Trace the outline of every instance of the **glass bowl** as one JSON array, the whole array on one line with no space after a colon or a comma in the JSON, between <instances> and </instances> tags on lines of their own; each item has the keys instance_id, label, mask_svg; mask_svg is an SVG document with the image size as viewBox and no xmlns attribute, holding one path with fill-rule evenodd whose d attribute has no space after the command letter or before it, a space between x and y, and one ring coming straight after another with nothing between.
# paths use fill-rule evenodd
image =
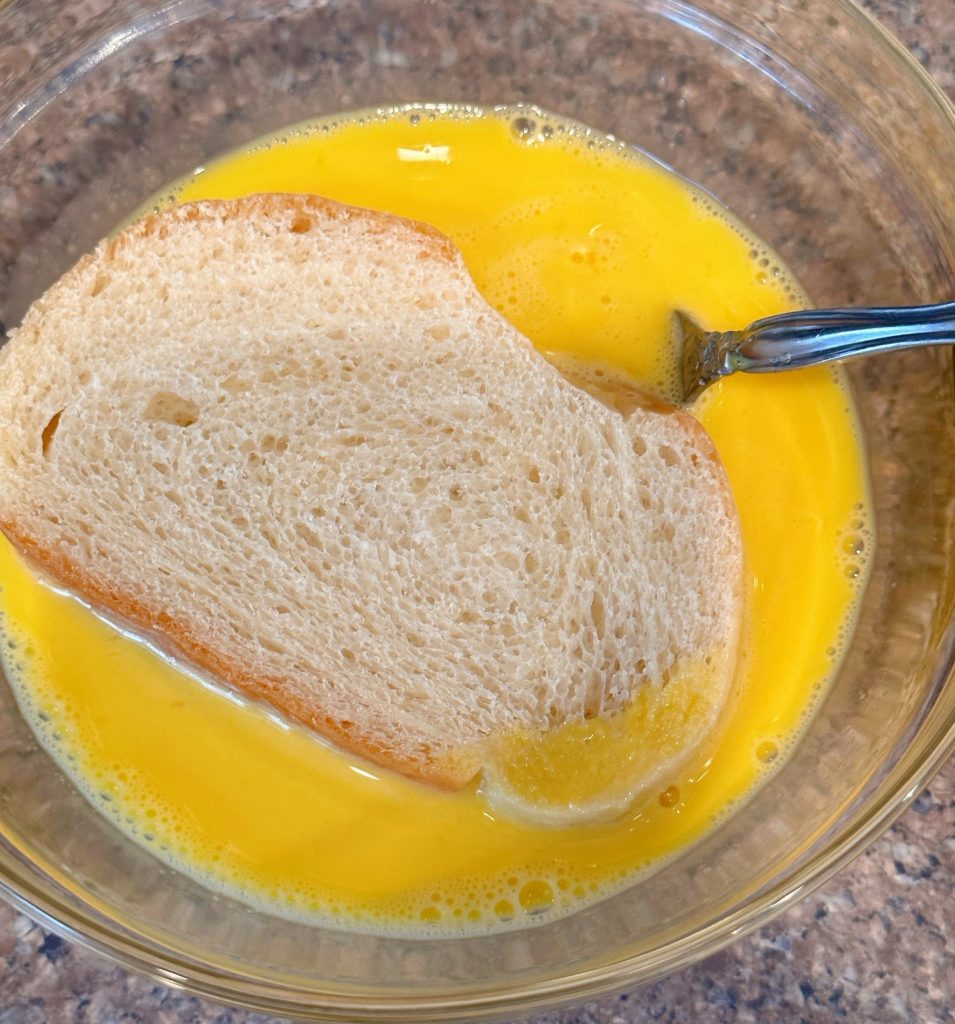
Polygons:
<instances>
[{"instance_id":1,"label":"glass bowl","mask_svg":"<svg viewBox=\"0 0 955 1024\"><path fill-rule=\"evenodd\" d=\"M0 6L0 315L9 327L48 284L157 188L210 158L284 124L342 110L419 101L538 104L647 149L716 194L780 252L818 304L923 302L955 297L955 120L947 102L902 49L847 0L137 0L17 1ZM154 977L228 1002L309 1019L426 1021L506 1017L639 984L715 951L817 885L864 848L913 798L955 743L953 511L955 504L955 408L951 351L894 354L853 365L851 375L869 450L878 539L874 566L852 643L827 698L785 767L718 829L650 878L614 897L558 922L492 937L416 940L357 935L278 920L207 891L128 842L87 805L34 742L4 684L0 689L0 884L14 902L45 925Z\"/></svg>"}]
</instances>

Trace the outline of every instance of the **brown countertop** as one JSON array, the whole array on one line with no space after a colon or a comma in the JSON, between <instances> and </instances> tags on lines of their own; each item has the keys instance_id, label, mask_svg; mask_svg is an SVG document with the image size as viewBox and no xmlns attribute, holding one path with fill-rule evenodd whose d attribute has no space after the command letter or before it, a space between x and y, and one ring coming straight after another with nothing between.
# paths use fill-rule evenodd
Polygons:
<instances>
[{"instance_id":1,"label":"brown countertop","mask_svg":"<svg viewBox=\"0 0 955 1024\"><path fill-rule=\"evenodd\" d=\"M634 1024L645 1021L682 1022L778 1021L811 1024L836 1020L938 1024L955 1018L955 782L955 760L917 798L912 808L869 850L817 892L756 933L707 960L638 991L537 1018L534 1024ZM0 1024L143 1022L158 1024L261 1024L271 1018L224 1008L135 976L52 934L4 904L0 907ZM955 2L951 0L869 0L864 4L909 47L955 99Z\"/></svg>"}]
</instances>

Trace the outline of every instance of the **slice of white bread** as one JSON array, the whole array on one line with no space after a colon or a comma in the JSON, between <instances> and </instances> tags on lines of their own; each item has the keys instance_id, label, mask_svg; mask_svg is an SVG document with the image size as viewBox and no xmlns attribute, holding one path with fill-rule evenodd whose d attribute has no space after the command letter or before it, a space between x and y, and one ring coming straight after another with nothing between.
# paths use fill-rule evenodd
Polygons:
<instances>
[{"instance_id":1,"label":"slice of white bread","mask_svg":"<svg viewBox=\"0 0 955 1024\"><path fill-rule=\"evenodd\" d=\"M266 195L176 208L145 218L83 259L35 304L0 355L0 528L40 569L110 615L161 639L172 652L360 755L423 780L458 788L480 769L489 737L617 712L640 686L661 687L676 663L704 656L717 666L711 700L717 709L730 685L740 618L742 558L738 523L725 475L706 433L690 415L598 398L570 382L481 298L451 242L428 227L311 196Z\"/></svg>"}]
</instances>

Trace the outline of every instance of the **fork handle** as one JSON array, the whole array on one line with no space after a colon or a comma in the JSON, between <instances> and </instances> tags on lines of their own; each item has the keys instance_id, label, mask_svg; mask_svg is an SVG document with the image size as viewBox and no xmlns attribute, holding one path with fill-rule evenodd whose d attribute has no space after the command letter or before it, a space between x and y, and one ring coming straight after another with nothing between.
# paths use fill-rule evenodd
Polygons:
<instances>
[{"instance_id":1,"label":"fork handle","mask_svg":"<svg viewBox=\"0 0 955 1024\"><path fill-rule=\"evenodd\" d=\"M731 368L752 372L767 372L812 365L873 353L902 349L955 343L955 301L941 304L904 307L880 307L797 311L769 317L756 321L742 332L742 340L725 355Z\"/></svg>"}]
</instances>

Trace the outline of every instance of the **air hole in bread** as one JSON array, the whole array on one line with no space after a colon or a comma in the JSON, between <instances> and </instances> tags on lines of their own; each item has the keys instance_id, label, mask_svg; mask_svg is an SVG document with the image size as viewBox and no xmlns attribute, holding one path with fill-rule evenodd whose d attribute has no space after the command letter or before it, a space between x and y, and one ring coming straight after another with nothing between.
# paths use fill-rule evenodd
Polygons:
<instances>
[{"instance_id":1,"label":"air hole in bread","mask_svg":"<svg viewBox=\"0 0 955 1024\"><path fill-rule=\"evenodd\" d=\"M519 568L520 562L517 555L511 551L500 551L494 555L494 560L497 564L506 569L511 571L515 571Z\"/></svg>"},{"instance_id":2,"label":"air hole in bread","mask_svg":"<svg viewBox=\"0 0 955 1024\"><path fill-rule=\"evenodd\" d=\"M659 446L658 451L664 463L669 467L677 466L680 462L680 456L675 449L669 445L664 444Z\"/></svg>"},{"instance_id":3,"label":"air hole in bread","mask_svg":"<svg viewBox=\"0 0 955 1024\"><path fill-rule=\"evenodd\" d=\"M433 340L440 341L447 340L451 335L450 327L446 324L436 324L426 329L424 333L429 338Z\"/></svg>"},{"instance_id":4,"label":"air hole in bread","mask_svg":"<svg viewBox=\"0 0 955 1024\"><path fill-rule=\"evenodd\" d=\"M303 540L309 547L320 550L324 550L324 545L320 536L303 523L299 522L294 524L294 529L299 538Z\"/></svg>"},{"instance_id":5,"label":"air hole in bread","mask_svg":"<svg viewBox=\"0 0 955 1024\"><path fill-rule=\"evenodd\" d=\"M304 216L295 216L291 222L290 227L290 232L297 234L304 234L309 232L313 226L311 218Z\"/></svg>"},{"instance_id":6,"label":"air hole in bread","mask_svg":"<svg viewBox=\"0 0 955 1024\"><path fill-rule=\"evenodd\" d=\"M147 421L161 422L182 427L188 427L192 425L198 420L200 412L198 404L173 392L167 391L160 391L153 395L146 407L142 417Z\"/></svg>"},{"instance_id":7,"label":"air hole in bread","mask_svg":"<svg viewBox=\"0 0 955 1024\"><path fill-rule=\"evenodd\" d=\"M592 599L591 608L591 615L596 633L598 638L603 639L605 632L605 609L603 600L599 594L595 593Z\"/></svg>"},{"instance_id":8,"label":"air hole in bread","mask_svg":"<svg viewBox=\"0 0 955 1024\"><path fill-rule=\"evenodd\" d=\"M48 421L41 434L41 444L44 457L48 456L51 443L59 425L60 420L63 410L61 409L54 414Z\"/></svg>"},{"instance_id":9,"label":"air hole in bread","mask_svg":"<svg viewBox=\"0 0 955 1024\"><path fill-rule=\"evenodd\" d=\"M655 529L654 534L655 539L662 540L669 542L673 541L675 534L675 527L673 523L669 522L665 522L659 527Z\"/></svg>"},{"instance_id":10,"label":"air hole in bread","mask_svg":"<svg viewBox=\"0 0 955 1024\"><path fill-rule=\"evenodd\" d=\"M250 381L246 380L233 373L222 381L220 386L224 389L232 393L237 394L249 391L252 385Z\"/></svg>"},{"instance_id":11,"label":"air hole in bread","mask_svg":"<svg viewBox=\"0 0 955 1024\"><path fill-rule=\"evenodd\" d=\"M287 451L289 446L289 438L285 435L276 436L271 434L267 434L263 436L261 443L261 448L263 452L277 452L281 453Z\"/></svg>"},{"instance_id":12,"label":"air hole in bread","mask_svg":"<svg viewBox=\"0 0 955 1024\"><path fill-rule=\"evenodd\" d=\"M97 275L89 292L89 297L96 297L104 291L109 283L109 275L102 273Z\"/></svg>"},{"instance_id":13,"label":"air hole in bread","mask_svg":"<svg viewBox=\"0 0 955 1024\"><path fill-rule=\"evenodd\" d=\"M645 442L642 437L636 436L632 442L632 450L636 455L641 456L646 453L647 447Z\"/></svg>"}]
</instances>

